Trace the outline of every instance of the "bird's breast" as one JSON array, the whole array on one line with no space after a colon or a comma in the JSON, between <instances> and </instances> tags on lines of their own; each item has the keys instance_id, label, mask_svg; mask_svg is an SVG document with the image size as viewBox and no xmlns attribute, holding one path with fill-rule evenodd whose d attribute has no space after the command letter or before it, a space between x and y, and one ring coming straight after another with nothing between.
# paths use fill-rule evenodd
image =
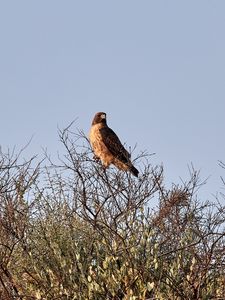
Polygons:
<instances>
[{"instance_id":1,"label":"bird's breast","mask_svg":"<svg viewBox=\"0 0 225 300\"><path fill-rule=\"evenodd\" d=\"M92 146L93 147L96 142L102 142L102 138L100 132L100 128L102 127L101 124L95 124L97 125L93 125L90 130L89 136L90 142Z\"/></svg>"},{"instance_id":2,"label":"bird's breast","mask_svg":"<svg viewBox=\"0 0 225 300\"><path fill-rule=\"evenodd\" d=\"M102 124L96 124L92 126L90 130L89 137L91 145L92 148L96 156L102 159L102 161L109 162L110 162L113 160L113 156L104 143L100 130L102 128Z\"/></svg>"}]
</instances>

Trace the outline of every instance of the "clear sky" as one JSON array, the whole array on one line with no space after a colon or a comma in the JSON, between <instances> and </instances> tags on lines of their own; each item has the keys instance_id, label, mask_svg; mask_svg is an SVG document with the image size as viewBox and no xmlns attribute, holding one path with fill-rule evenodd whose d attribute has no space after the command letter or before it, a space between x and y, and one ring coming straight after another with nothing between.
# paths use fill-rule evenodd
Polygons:
<instances>
[{"instance_id":1,"label":"clear sky","mask_svg":"<svg viewBox=\"0 0 225 300\"><path fill-rule=\"evenodd\" d=\"M78 117L75 126L81 128L87 133L94 114L98 111L105 111L108 115L108 123L126 144L132 147L137 144L136 154L143 150L157 153L152 159L153 163L163 163L168 182L178 183L180 175L184 180L188 178L188 166L192 163L196 169L200 169L203 178L210 176L207 187L202 187L208 192L207 197L221 190L222 185L219 177L225 173L218 165L218 160L225 160L225 0L211 1L206 0L172 1L134 1L130 0L118 1L95 1L22 0L18 1L1 1L0 8L0 102L1 106L0 131L0 143L3 149L11 148L16 145L17 149L25 145L32 135L35 135L28 150L29 154L42 153L41 147L46 147L53 156L60 147L57 135L57 126L62 128Z\"/></svg>"}]
</instances>

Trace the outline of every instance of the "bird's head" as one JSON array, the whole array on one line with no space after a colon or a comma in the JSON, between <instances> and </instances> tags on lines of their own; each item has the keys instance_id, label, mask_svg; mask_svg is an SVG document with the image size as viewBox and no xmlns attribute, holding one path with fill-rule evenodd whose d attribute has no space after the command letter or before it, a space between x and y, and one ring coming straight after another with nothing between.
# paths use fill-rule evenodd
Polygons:
<instances>
[{"instance_id":1,"label":"bird's head","mask_svg":"<svg viewBox=\"0 0 225 300\"><path fill-rule=\"evenodd\" d=\"M106 124L106 113L102 112L97 112L99 113L96 113L92 122L92 125L99 124L97 123L102 123Z\"/></svg>"}]
</instances>

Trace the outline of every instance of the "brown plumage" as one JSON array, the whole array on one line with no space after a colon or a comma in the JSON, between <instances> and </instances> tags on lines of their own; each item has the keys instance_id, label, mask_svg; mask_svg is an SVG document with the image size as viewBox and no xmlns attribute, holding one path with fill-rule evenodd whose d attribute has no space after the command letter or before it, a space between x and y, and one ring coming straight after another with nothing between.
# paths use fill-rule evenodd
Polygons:
<instances>
[{"instance_id":1,"label":"brown plumage","mask_svg":"<svg viewBox=\"0 0 225 300\"><path fill-rule=\"evenodd\" d=\"M106 121L106 113L102 112L97 112L93 120L92 125L90 131L90 142L94 153L96 158L101 160L102 164L107 168L111 164L113 164L121 170L130 171L134 176L138 177L139 172L132 164L130 159L131 157L130 153L126 150L113 130L108 127Z\"/></svg>"}]
</instances>

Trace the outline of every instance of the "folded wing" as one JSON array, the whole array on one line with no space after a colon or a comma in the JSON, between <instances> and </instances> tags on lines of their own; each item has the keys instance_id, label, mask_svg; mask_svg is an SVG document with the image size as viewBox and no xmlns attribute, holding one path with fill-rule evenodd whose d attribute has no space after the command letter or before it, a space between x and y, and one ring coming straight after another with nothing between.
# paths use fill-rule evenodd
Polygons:
<instances>
[{"instance_id":1,"label":"folded wing","mask_svg":"<svg viewBox=\"0 0 225 300\"><path fill-rule=\"evenodd\" d=\"M120 160L124 163L129 163L130 161L130 154L124 147L120 141L118 137L113 130L108 127L104 127L100 129L100 132L102 139L103 142L108 149L116 158Z\"/></svg>"}]
</instances>

